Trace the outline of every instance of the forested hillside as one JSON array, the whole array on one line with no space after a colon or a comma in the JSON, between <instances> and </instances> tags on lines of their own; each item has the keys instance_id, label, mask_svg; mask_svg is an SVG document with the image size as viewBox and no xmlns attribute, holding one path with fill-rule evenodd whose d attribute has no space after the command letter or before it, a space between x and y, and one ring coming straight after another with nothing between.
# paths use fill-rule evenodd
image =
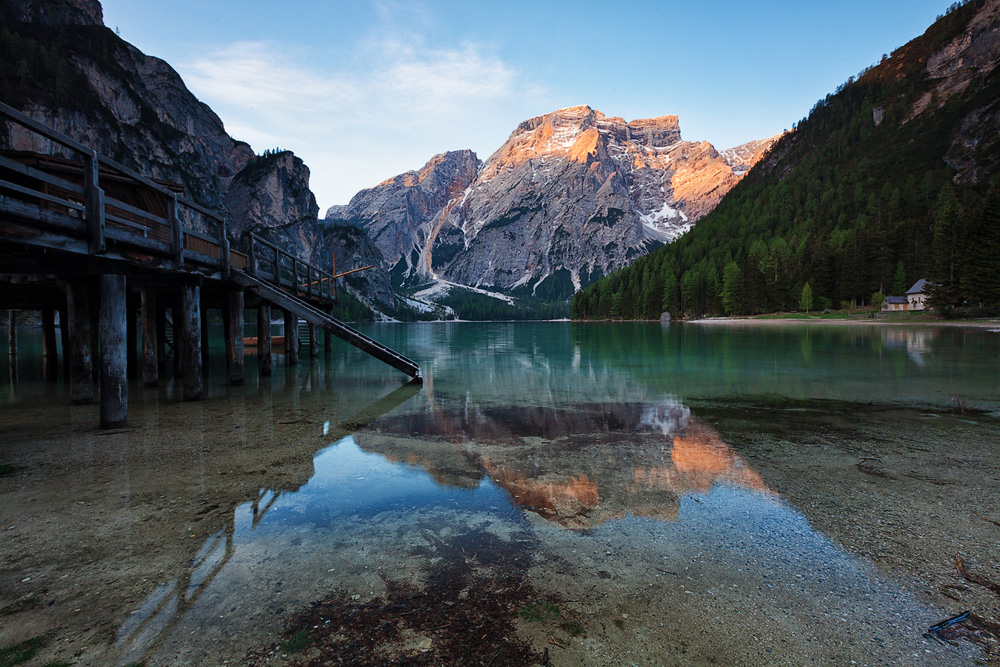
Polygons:
<instances>
[{"instance_id":1,"label":"forested hillside","mask_svg":"<svg viewBox=\"0 0 1000 667\"><path fill-rule=\"evenodd\" d=\"M995 311L1000 305L1000 205L996 177L1000 160L1000 77L994 68L1000 57L1000 1L971 0L954 6L923 34L817 103L811 112L688 234L574 296L572 316L583 319L653 319L665 310L675 315L744 314L868 303L874 293L897 294L921 277L935 280L934 304L943 310Z\"/></svg>"}]
</instances>

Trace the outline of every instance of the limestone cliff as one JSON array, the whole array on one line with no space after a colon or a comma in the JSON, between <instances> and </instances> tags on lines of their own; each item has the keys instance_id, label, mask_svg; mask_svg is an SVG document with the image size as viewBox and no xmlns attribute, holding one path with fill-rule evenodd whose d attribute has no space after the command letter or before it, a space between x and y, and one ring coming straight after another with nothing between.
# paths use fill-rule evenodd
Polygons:
<instances>
[{"instance_id":1,"label":"limestone cliff","mask_svg":"<svg viewBox=\"0 0 1000 667\"><path fill-rule=\"evenodd\" d=\"M358 226L365 229L379 247L386 262L401 279L408 279L415 274L420 255L427 241L428 222L452 201L456 200L476 179L480 162L471 150L442 153L434 157L418 171L410 171L388 180L371 189L363 190L353 197L349 205L328 209L327 221Z\"/></svg>"},{"instance_id":2,"label":"limestone cliff","mask_svg":"<svg viewBox=\"0 0 1000 667\"><path fill-rule=\"evenodd\" d=\"M581 105L523 121L475 175L476 157L468 151L437 156L419 172L409 172L356 195L348 206L329 210L328 219L363 225L372 235L391 265L396 283L415 285L437 280L527 296L565 298L584 285L623 266L658 245L675 240L712 209L773 142L774 138L740 146L721 156L708 142L684 142L676 115L628 122Z\"/></svg>"},{"instance_id":3,"label":"limestone cliff","mask_svg":"<svg viewBox=\"0 0 1000 667\"><path fill-rule=\"evenodd\" d=\"M707 214L740 178L731 165L707 142L684 142L676 115L628 122L582 106L561 110L523 122L485 165L479 177L462 200L434 220L425 259L427 274L463 284L551 297L567 297L596 278L621 268L653 247L674 240Z\"/></svg>"}]
</instances>

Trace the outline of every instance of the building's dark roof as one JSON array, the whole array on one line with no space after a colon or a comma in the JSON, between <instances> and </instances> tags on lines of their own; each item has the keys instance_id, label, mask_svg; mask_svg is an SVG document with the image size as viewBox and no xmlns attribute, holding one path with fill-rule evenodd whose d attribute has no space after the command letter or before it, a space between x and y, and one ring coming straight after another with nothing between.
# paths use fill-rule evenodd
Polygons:
<instances>
[{"instance_id":1,"label":"building's dark roof","mask_svg":"<svg viewBox=\"0 0 1000 667\"><path fill-rule=\"evenodd\" d=\"M906 293L907 295L912 294L916 294L923 293L927 285L927 281L924 279L919 279Z\"/></svg>"},{"instance_id":2,"label":"building's dark roof","mask_svg":"<svg viewBox=\"0 0 1000 667\"><path fill-rule=\"evenodd\" d=\"M908 302L907 298L903 296L890 296L886 297L886 304L907 304Z\"/></svg>"}]
</instances>

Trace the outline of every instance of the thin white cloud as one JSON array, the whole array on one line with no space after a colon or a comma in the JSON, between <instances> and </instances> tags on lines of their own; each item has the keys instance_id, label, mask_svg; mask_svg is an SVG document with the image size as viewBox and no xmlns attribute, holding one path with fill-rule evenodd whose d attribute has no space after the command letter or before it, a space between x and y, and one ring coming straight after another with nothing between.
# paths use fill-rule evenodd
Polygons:
<instances>
[{"instance_id":1,"label":"thin white cloud","mask_svg":"<svg viewBox=\"0 0 1000 667\"><path fill-rule=\"evenodd\" d=\"M498 59L483 56L473 47L467 45L462 51L433 51L422 58L418 56L402 59L389 67L381 84L385 97L406 100L409 108L425 112L458 111L471 104L502 99L514 92L515 72Z\"/></svg>"},{"instance_id":2,"label":"thin white cloud","mask_svg":"<svg viewBox=\"0 0 1000 667\"><path fill-rule=\"evenodd\" d=\"M312 168L314 187L322 205L331 198L346 202L345 192L328 193L316 185L325 180L320 163L346 162L349 151L406 156L408 168L417 167L438 151L471 146L476 124L496 123L496 108L511 101L537 97L539 91L502 60L469 43L455 49L427 49L419 39L407 41L384 37L361 47L352 68L333 72L304 66L294 53L270 42L245 42L233 44L205 55L184 67L185 78L192 91L217 111L233 135L251 142L256 150L277 146L294 150ZM381 171L377 174L355 174L354 191L378 182L394 173ZM360 147L369 142L370 151Z\"/></svg>"}]
</instances>

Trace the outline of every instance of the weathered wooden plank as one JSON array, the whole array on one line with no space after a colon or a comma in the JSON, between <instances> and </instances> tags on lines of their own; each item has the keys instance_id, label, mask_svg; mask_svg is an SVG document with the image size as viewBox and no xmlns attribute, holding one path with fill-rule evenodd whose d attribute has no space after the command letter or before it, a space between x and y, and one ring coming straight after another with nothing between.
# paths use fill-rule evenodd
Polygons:
<instances>
[{"instance_id":1,"label":"weathered wooden plank","mask_svg":"<svg viewBox=\"0 0 1000 667\"><path fill-rule=\"evenodd\" d=\"M56 205L74 210L80 211L84 211L84 206L76 202L62 198L23 186L4 180L0 180L0 189L24 195L32 199L39 199Z\"/></svg>"},{"instance_id":2,"label":"weathered wooden plank","mask_svg":"<svg viewBox=\"0 0 1000 667\"><path fill-rule=\"evenodd\" d=\"M0 167L27 177L41 181L68 192L83 196L85 191L82 185L65 180L53 175L4 156L0 156ZM37 190L29 190L36 195L41 193Z\"/></svg>"},{"instance_id":3,"label":"weathered wooden plank","mask_svg":"<svg viewBox=\"0 0 1000 667\"><path fill-rule=\"evenodd\" d=\"M169 225L167 220L154 214L116 199L106 197L105 204L108 209L117 209L129 213L146 220L162 225ZM138 224L133 221L132 224Z\"/></svg>"},{"instance_id":4,"label":"weathered wooden plank","mask_svg":"<svg viewBox=\"0 0 1000 667\"><path fill-rule=\"evenodd\" d=\"M65 229L73 233L82 234L86 232L86 224L83 218L50 209L43 209L39 205L12 199L0 197L0 212L8 219L0 220L0 232L13 223L22 226L36 227L41 223L51 226ZM17 218L16 223L9 218Z\"/></svg>"},{"instance_id":5,"label":"weathered wooden plank","mask_svg":"<svg viewBox=\"0 0 1000 667\"><path fill-rule=\"evenodd\" d=\"M171 253L170 245L155 239L142 236L123 230L112 228L106 228L105 237L108 241L112 241L123 246L132 246L150 252L169 257ZM120 221L114 220L117 224Z\"/></svg>"}]
</instances>

